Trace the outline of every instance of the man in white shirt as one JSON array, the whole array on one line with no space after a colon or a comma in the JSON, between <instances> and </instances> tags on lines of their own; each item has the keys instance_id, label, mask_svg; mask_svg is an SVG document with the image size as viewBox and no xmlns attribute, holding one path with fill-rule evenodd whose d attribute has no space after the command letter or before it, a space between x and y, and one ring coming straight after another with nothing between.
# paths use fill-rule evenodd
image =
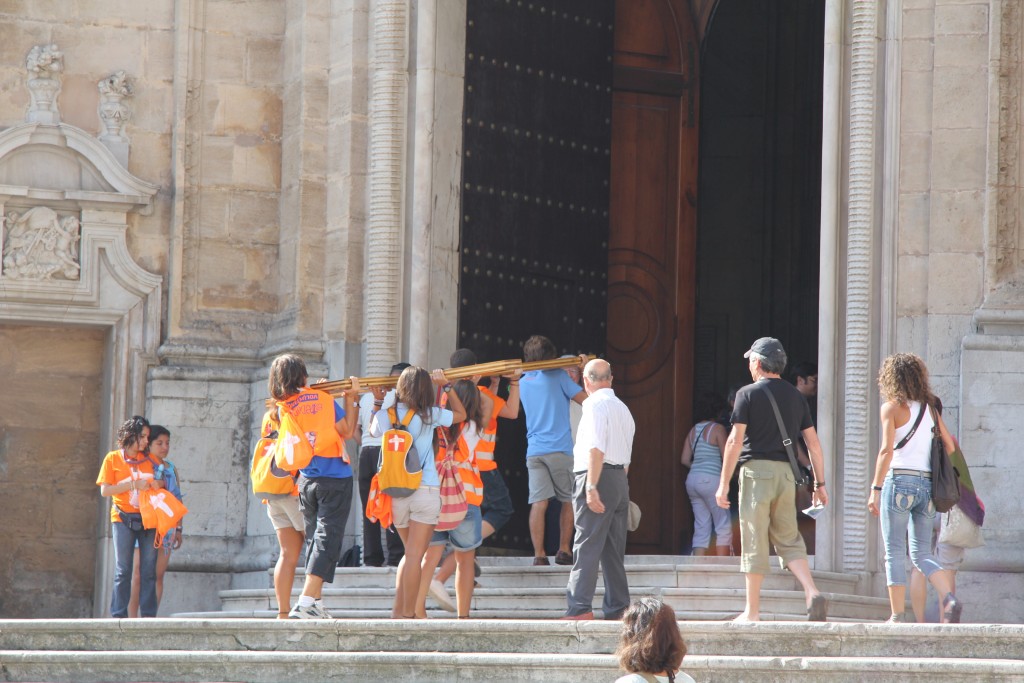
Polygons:
<instances>
[{"instance_id":1,"label":"man in white shirt","mask_svg":"<svg viewBox=\"0 0 1024 683\"><path fill-rule=\"evenodd\" d=\"M596 359L588 362L583 372L584 386L589 397L583 402L583 412L574 449L574 478L573 501L576 534L573 550L573 564L567 587L567 611L563 619L576 620L594 619L592 602L596 586L599 562L604 577L605 591L602 608L605 619L619 619L630 604L628 584L624 566L629 502L627 475L635 429L634 421L627 406L613 394L611 366L604 360Z\"/></svg>"}]
</instances>

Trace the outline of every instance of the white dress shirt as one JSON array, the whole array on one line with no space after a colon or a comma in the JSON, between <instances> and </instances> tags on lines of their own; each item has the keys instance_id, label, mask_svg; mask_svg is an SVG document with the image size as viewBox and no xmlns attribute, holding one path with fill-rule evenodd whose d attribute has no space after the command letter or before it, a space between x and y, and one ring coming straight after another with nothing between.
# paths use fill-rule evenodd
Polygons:
<instances>
[{"instance_id":1,"label":"white dress shirt","mask_svg":"<svg viewBox=\"0 0 1024 683\"><path fill-rule=\"evenodd\" d=\"M602 388L589 395L583 404L583 413L580 423L574 448L574 472L586 472L589 462L591 448L598 448L604 455L603 464L628 466L631 461L631 452L635 429L635 423L626 405L616 397L612 388Z\"/></svg>"}]
</instances>

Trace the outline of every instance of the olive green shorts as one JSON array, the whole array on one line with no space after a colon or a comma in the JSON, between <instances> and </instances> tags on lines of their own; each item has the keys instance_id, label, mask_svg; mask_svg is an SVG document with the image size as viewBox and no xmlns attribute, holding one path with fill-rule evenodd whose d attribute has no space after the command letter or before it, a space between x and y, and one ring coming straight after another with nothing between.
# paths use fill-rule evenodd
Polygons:
<instances>
[{"instance_id":1,"label":"olive green shorts","mask_svg":"<svg viewBox=\"0 0 1024 683\"><path fill-rule=\"evenodd\" d=\"M745 573L766 574L770 572L769 555L773 545L783 567L795 560L806 559L806 548L797 526L795 498L795 482L790 463L764 460L751 460L743 465L740 472L739 509L741 540L741 571Z\"/></svg>"}]
</instances>

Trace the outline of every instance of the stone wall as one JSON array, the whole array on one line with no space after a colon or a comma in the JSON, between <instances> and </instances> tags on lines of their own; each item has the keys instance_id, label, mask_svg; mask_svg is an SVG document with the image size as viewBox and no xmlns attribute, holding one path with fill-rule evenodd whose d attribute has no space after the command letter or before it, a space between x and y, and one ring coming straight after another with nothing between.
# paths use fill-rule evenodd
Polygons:
<instances>
[{"instance_id":1,"label":"stone wall","mask_svg":"<svg viewBox=\"0 0 1024 683\"><path fill-rule=\"evenodd\" d=\"M0 374L4 379L4 391L0 393L0 413L4 420L0 432L0 519L0 618L78 618L92 616L97 520L109 512L109 502L101 499L95 482L106 447L100 441L100 390L106 335L103 330L44 326L0 325Z\"/></svg>"}]
</instances>

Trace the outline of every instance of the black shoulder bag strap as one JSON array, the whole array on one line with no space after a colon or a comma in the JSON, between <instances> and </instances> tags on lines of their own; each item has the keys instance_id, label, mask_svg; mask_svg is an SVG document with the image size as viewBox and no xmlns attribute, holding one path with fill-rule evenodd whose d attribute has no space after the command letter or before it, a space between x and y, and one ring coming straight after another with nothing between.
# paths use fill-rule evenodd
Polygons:
<instances>
[{"instance_id":1,"label":"black shoulder bag strap","mask_svg":"<svg viewBox=\"0 0 1024 683\"><path fill-rule=\"evenodd\" d=\"M923 415L927 408L923 402L921 408L912 428L898 444L894 448L894 450L902 449L910 440L914 435L923 418Z\"/></svg>"},{"instance_id":2,"label":"black shoulder bag strap","mask_svg":"<svg viewBox=\"0 0 1024 683\"><path fill-rule=\"evenodd\" d=\"M792 439L789 438L788 434L775 398L766 383L759 386L767 396L774 412L782 439L783 445L785 446L797 485L806 485L807 480L800 468L796 457Z\"/></svg>"}]
</instances>

